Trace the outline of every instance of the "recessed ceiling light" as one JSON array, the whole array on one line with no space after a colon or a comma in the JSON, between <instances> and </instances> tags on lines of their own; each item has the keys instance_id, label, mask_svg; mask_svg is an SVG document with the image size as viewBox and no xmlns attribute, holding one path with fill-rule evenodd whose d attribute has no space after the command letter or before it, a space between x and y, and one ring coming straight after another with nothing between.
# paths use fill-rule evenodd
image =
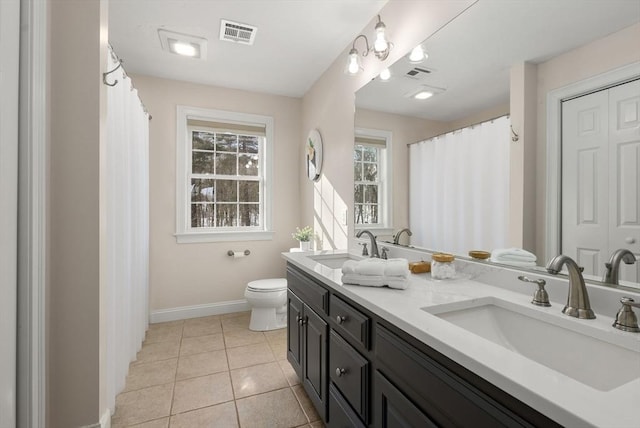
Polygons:
<instances>
[{"instance_id":1,"label":"recessed ceiling light","mask_svg":"<svg viewBox=\"0 0 640 428\"><path fill-rule=\"evenodd\" d=\"M446 90L443 88L434 87L426 85L421 85L404 95L404 96L408 98L413 98L419 100L425 100L433 96L441 93Z\"/></svg>"},{"instance_id":2,"label":"recessed ceiling light","mask_svg":"<svg viewBox=\"0 0 640 428\"><path fill-rule=\"evenodd\" d=\"M433 96L434 94L433 92L424 90L426 91L421 91L414 95L413 97L416 99L420 100L424 100L429 98Z\"/></svg>"},{"instance_id":3,"label":"recessed ceiling light","mask_svg":"<svg viewBox=\"0 0 640 428\"><path fill-rule=\"evenodd\" d=\"M424 59L428 58L428 56L424 51L422 46L418 44L411 52L409 56L409 61L414 64L422 62Z\"/></svg>"},{"instance_id":4,"label":"recessed ceiling light","mask_svg":"<svg viewBox=\"0 0 640 428\"><path fill-rule=\"evenodd\" d=\"M166 51L175 54L200 59L206 59L207 53L207 40L203 38L159 29L158 32L162 47Z\"/></svg>"},{"instance_id":5,"label":"recessed ceiling light","mask_svg":"<svg viewBox=\"0 0 640 428\"><path fill-rule=\"evenodd\" d=\"M391 75L389 68L385 68L380 72L379 77L382 81L387 81L390 79Z\"/></svg>"}]
</instances>

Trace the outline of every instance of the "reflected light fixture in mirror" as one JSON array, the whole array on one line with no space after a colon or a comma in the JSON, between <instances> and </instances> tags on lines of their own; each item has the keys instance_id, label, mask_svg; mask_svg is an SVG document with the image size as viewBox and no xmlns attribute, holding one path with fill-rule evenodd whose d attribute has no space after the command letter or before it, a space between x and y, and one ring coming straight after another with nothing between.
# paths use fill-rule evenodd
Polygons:
<instances>
[{"instance_id":1,"label":"reflected light fixture in mirror","mask_svg":"<svg viewBox=\"0 0 640 428\"><path fill-rule=\"evenodd\" d=\"M361 38L364 39L366 48L361 55L365 58L372 50L379 60L384 61L388 56L393 44L388 41L386 34L386 27L381 20L380 15L377 15L378 21L375 27L375 38L373 46L372 48L369 44L369 40L365 35L361 34L354 39L351 50L349 51L347 64L345 69L345 73L351 75L356 75L363 69L359 55L359 52L356 48L356 41Z\"/></svg>"},{"instance_id":2,"label":"reflected light fixture in mirror","mask_svg":"<svg viewBox=\"0 0 640 428\"><path fill-rule=\"evenodd\" d=\"M381 81L385 81L385 82L389 80L391 76L391 72L390 72L389 68L385 68L380 72L379 77Z\"/></svg>"},{"instance_id":3,"label":"reflected light fixture in mirror","mask_svg":"<svg viewBox=\"0 0 640 428\"><path fill-rule=\"evenodd\" d=\"M418 45L413 49L409 55L409 62L413 64L418 64L428 58L428 54L425 53L423 48L422 45Z\"/></svg>"}]
</instances>

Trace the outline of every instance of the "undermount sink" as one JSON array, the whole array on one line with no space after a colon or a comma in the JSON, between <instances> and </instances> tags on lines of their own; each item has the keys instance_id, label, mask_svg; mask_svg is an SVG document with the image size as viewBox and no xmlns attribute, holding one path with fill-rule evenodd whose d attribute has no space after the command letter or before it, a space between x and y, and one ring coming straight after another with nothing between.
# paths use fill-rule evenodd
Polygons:
<instances>
[{"instance_id":1,"label":"undermount sink","mask_svg":"<svg viewBox=\"0 0 640 428\"><path fill-rule=\"evenodd\" d=\"M472 333L598 390L609 391L640 377L640 342L631 334L627 336L588 325L590 321L568 319L514 303L492 297L483 298L422 308L421 309Z\"/></svg>"},{"instance_id":2,"label":"undermount sink","mask_svg":"<svg viewBox=\"0 0 640 428\"><path fill-rule=\"evenodd\" d=\"M335 253L333 254L326 254L310 256L307 257L311 259L322 265L323 265L332 269L341 269L345 261L352 260L360 260L363 258L347 253Z\"/></svg>"}]
</instances>

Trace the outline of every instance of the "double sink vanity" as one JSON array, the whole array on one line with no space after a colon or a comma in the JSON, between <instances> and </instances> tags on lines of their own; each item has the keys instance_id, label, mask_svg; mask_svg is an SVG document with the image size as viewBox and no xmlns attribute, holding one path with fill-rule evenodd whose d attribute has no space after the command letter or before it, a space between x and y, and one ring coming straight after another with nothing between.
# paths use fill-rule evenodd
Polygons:
<instances>
[{"instance_id":1,"label":"double sink vanity","mask_svg":"<svg viewBox=\"0 0 640 428\"><path fill-rule=\"evenodd\" d=\"M622 297L628 296L640 301L640 295L631 291L588 284L587 289L596 319L579 319L562 314L569 286L567 277L544 274L527 276L545 280L551 307L531 305L536 286L519 280L520 270L483 262L456 260L457 277L449 280L433 280L429 273L412 274L407 290L343 285L341 268L345 261L362 257L345 251L323 251L303 253L282 253L287 262L288 298L288 357L319 414L329 427L409 427L454 426L495 427L500 426L637 427L640 398L640 334L618 330L612 327ZM389 257L418 261L430 259L430 253L390 244Z\"/></svg>"}]
</instances>

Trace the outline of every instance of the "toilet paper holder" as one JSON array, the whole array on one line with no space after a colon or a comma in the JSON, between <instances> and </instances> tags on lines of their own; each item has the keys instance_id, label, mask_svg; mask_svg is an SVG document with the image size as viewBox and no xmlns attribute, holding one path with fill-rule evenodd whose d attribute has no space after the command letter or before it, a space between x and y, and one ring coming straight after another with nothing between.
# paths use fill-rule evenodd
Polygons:
<instances>
[{"instance_id":1,"label":"toilet paper holder","mask_svg":"<svg viewBox=\"0 0 640 428\"><path fill-rule=\"evenodd\" d=\"M232 257L236 257L249 256L250 254L250 250L247 249L243 251L245 252L237 252L232 250L228 250L227 253L228 256Z\"/></svg>"}]
</instances>

